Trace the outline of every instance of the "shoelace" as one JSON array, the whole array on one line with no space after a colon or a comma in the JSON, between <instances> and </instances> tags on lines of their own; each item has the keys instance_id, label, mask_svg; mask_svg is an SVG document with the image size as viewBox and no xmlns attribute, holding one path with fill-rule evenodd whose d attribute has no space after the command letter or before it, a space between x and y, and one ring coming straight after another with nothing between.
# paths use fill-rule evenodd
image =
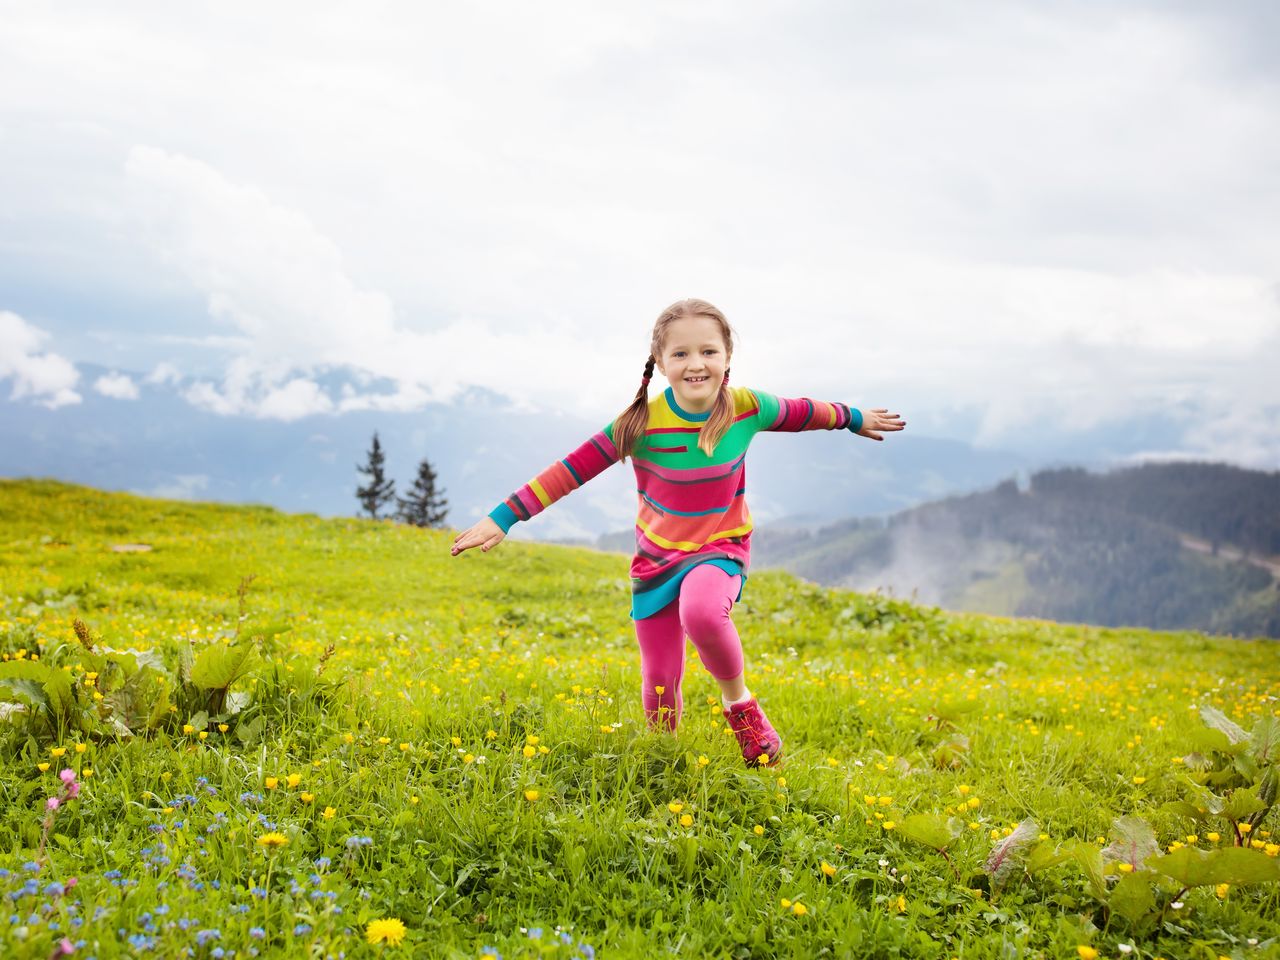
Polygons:
<instances>
[{"instance_id":1,"label":"shoelace","mask_svg":"<svg viewBox=\"0 0 1280 960\"><path fill-rule=\"evenodd\" d=\"M743 724L742 729L735 729L735 733L738 737L740 743L743 743L742 734L749 734L757 745L762 748L770 745L762 727L757 724L760 719L759 707L753 707L737 713L737 717Z\"/></svg>"}]
</instances>

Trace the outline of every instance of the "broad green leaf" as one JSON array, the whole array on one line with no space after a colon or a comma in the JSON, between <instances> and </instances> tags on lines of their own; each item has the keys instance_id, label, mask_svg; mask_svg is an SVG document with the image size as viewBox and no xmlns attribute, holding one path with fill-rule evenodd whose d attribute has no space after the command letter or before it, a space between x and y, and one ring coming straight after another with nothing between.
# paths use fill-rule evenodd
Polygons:
<instances>
[{"instance_id":1,"label":"broad green leaf","mask_svg":"<svg viewBox=\"0 0 1280 960\"><path fill-rule=\"evenodd\" d=\"M226 688L251 670L255 650L251 644L239 644L227 646L220 643L214 643L202 649L196 658L191 673L191 680L198 687L209 690Z\"/></svg>"},{"instance_id":2,"label":"broad green leaf","mask_svg":"<svg viewBox=\"0 0 1280 960\"><path fill-rule=\"evenodd\" d=\"M1134 924L1155 909L1155 900L1151 882L1151 874L1146 872L1136 872L1123 875L1111 892L1109 905L1113 911Z\"/></svg>"},{"instance_id":3,"label":"broad green leaf","mask_svg":"<svg viewBox=\"0 0 1280 960\"><path fill-rule=\"evenodd\" d=\"M955 817L947 818L937 814L917 814L905 818L898 824L898 832L912 840L938 850L945 850L961 833L962 825Z\"/></svg>"},{"instance_id":4,"label":"broad green leaf","mask_svg":"<svg viewBox=\"0 0 1280 960\"><path fill-rule=\"evenodd\" d=\"M1234 791L1228 799L1222 812L1224 816L1234 821L1244 820L1252 814L1265 809L1266 805L1259 799L1257 788L1240 788Z\"/></svg>"},{"instance_id":5,"label":"broad green leaf","mask_svg":"<svg viewBox=\"0 0 1280 960\"><path fill-rule=\"evenodd\" d=\"M1255 724L1250 734L1249 743L1250 755L1260 766L1276 760L1280 753L1280 720L1269 714L1264 714Z\"/></svg>"},{"instance_id":6,"label":"broad green leaf","mask_svg":"<svg viewBox=\"0 0 1280 960\"><path fill-rule=\"evenodd\" d=\"M1206 705L1201 708L1200 713L1203 720L1208 726L1225 734L1232 744L1240 743L1248 739L1248 735L1243 729L1228 718L1219 709Z\"/></svg>"},{"instance_id":7,"label":"broad green leaf","mask_svg":"<svg viewBox=\"0 0 1280 960\"><path fill-rule=\"evenodd\" d=\"M1130 864L1136 868L1141 866L1146 859L1160 850L1153 830L1144 819L1134 816L1125 816L1113 822L1112 831L1112 842L1100 852L1106 859Z\"/></svg>"},{"instance_id":8,"label":"broad green leaf","mask_svg":"<svg viewBox=\"0 0 1280 960\"><path fill-rule=\"evenodd\" d=\"M1062 843L1062 850L1069 851L1080 868L1092 895L1097 899L1105 901L1108 896L1107 886L1103 872L1103 865L1101 849L1095 845L1082 840L1072 840Z\"/></svg>"},{"instance_id":9,"label":"broad green leaf","mask_svg":"<svg viewBox=\"0 0 1280 960\"><path fill-rule=\"evenodd\" d=\"M1146 865L1156 871L1172 878L1186 887L1223 884L1240 885L1250 883L1280 881L1280 859L1270 857L1258 850L1242 847L1229 847L1207 850L1190 847L1182 847L1172 853L1149 859Z\"/></svg>"},{"instance_id":10,"label":"broad green leaf","mask_svg":"<svg viewBox=\"0 0 1280 960\"><path fill-rule=\"evenodd\" d=\"M1186 801L1171 801L1162 805L1160 809L1166 811L1188 817L1197 821L1204 821L1208 819L1208 814L1202 811L1195 805Z\"/></svg>"},{"instance_id":11,"label":"broad green leaf","mask_svg":"<svg viewBox=\"0 0 1280 960\"><path fill-rule=\"evenodd\" d=\"M1226 733L1219 729L1208 727L1202 727L1191 730L1184 738L1195 751L1222 752L1230 752L1232 742Z\"/></svg>"},{"instance_id":12,"label":"broad green leaf","mask_svg":"<svg viewBox=\"0 0 1280 960\"><path fill-rule=\"evenodd\" d=\"M1023 863L1030 846L1038 835L1038 824L1032 819L1028 818L1020 823L1010 835L997 843L983 866L983 870L991 876L992 889L1000 890Z\"/></svg>"},{"instance_id":13,"label":"broad green leaf","mask_svg":"<svg viewBox=\"0 0 1280 960\"><path fill-rule=\"evenodd\" d=\"M1028 873L1032 874L1070 860L1074 859L1074 851L1064 846L1053 846L1047 843L1041 843L1034 847L1028 856L1025 868Z\"/></svg>"}]
</instances>

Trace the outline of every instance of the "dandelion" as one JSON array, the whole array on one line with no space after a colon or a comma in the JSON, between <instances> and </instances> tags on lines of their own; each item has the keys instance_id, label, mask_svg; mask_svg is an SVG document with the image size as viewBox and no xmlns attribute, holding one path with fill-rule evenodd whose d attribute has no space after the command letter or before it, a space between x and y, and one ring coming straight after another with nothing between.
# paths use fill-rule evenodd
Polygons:
<instances>
[{"instance_id":1,"label":"dandelion","mask_svg":"<svg viewBox=\"0 0 1280 960\"><path fill-rule=\"evenodd\" d=\"M820 868L823 874L827 877L832 877L837 873L837 868L824 860L821 864Z\"/></svg>"},{"instance_id":2,"label":"dandelion","mask_svg":"<svg viewBox=\"0 0 1280 960\"><path fill-rule=\"evenodd\" d=\"M402 921L397 918L384 918L370 921L366 929L365 935L368 943L373 944L385 943L394 946L402 942L406 933L406 928Z\"/></svg>"},{"instance_id":3,"label":"dandelion","mask_svg":"<svg viewBox=\"0 0 1280 960\"><path fill-rule=\"evenodd\" d=\"M691 815L686 813L679 818L680 825L686 828L691 827L693 823L693 819Z\"/></svg>"},{"instance_id":4,"label":"dandelion","mask_svg":"<svg viewBox=\"0 0 1280 960\"><path fill-rule=\"evenodd\" d=\"M466 753L463 757L464 764L472 764L475 760L475 756L470 753Z\"/></svg>"},{"instance_id":5,"label":"dandelion","mask_svg":"<svg viewBox=\"0 0 1280 960\"><path fill-rule=\"evenodd\" d=\"M288 843L288 839L283 833L277 832L268 832L259 837L257 841L258 844L268 849L275 849L283 846Z\"/></svg>"}]
</instances>

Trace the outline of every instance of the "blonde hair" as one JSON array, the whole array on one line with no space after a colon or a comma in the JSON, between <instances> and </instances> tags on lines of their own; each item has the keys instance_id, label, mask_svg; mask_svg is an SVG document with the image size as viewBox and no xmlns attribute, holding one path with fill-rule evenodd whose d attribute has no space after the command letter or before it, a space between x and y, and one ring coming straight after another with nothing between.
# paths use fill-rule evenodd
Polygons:
<instances>
[{"instance_id":1,"label":"blonde hair","mask_svg":"<svg viewBox=\"0 0 1280 960\"><path fill-rule=\"evenodd\" d=\"M632 403L614 422L613 439L621 460L633 454L634 447L645 432L648 422L648 386L656 361L662 354L671 324L676 320L694 317L705 317L713 320L719 325L726 352L725 381L729 373L727 363L731 359L733 348L733 331L724 315L710 303L701 299L691 298L674 303L661 312L655 323L651 337L650 354L645 365L643 379ZM734 404L726 381L722 382L709 415L699 431L698 448L710 456L733 422Z\"/></svg>"}]
</instances>

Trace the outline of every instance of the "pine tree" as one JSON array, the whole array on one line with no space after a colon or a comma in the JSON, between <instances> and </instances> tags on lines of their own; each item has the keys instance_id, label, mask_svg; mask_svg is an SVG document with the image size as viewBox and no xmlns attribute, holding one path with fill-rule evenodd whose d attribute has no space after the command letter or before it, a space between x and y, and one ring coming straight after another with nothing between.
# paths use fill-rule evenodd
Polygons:
<instances>
[{"instance_id":1,"label":"pine tree","mask_svg":"<svg viewBox=\"0 0 1280 960\"><path fill-rule=\"evenodd\" d=\"M384 470L385 458L381 448L377 432L374 432L372 446L368 453L368 463L364 466L357 465L356 469L369 478L368 484L357 488L356 495L365 511L374 519L378 519L378 511L395 498L395 487L394 480L386 478Z\"/></svg>"},{"instance_id":2,"label":"pine tree","mask_svg":"<svg viewBox=\"0 0 1280 960\"><path fill-rule=\"evenodd\" d=\"M447 502L443 496L443 490L437 491L436 482L438 477L428 461L424 459L420 464L414 484L405 498L397 498L398 508L398 517L407 523L421 527L442 527L447 514Z\"/></svg>"}]
</instances>

